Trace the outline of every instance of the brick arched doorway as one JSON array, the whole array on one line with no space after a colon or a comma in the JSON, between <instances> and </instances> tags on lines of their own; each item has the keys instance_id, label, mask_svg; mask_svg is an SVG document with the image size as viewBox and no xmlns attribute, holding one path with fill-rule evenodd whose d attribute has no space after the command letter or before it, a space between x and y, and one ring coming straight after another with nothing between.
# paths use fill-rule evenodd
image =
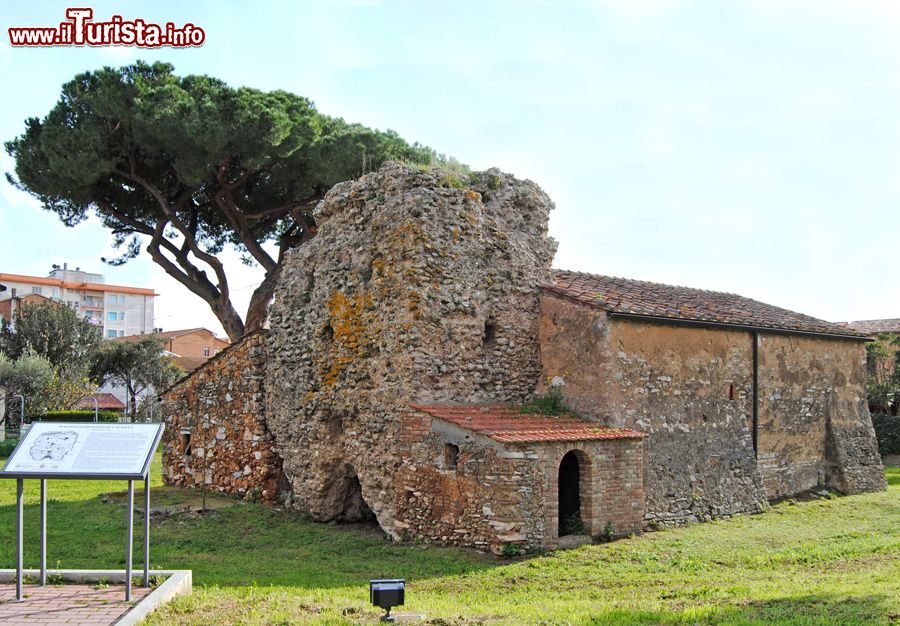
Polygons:
<instances>
[{"instance_id":1,"label":"brick arched doorway","mask_svg":"<svg viewBox=\"0 0 900 626\"><path fill-rule=\"evenodd\" d=\"M588 534L589 498L591 494L585 492L585 486L590 485L589 475L590 469L588 460L585 454L578 450L571 450L563 456L559 466L558 475L558 536Z\"/></svg>"}]
</instances>

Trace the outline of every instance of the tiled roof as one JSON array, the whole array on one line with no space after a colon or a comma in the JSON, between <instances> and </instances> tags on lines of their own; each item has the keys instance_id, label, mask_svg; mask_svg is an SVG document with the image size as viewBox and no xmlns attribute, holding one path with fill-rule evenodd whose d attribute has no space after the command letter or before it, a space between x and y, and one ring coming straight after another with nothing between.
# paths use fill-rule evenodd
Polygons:
<instances>
[{"instance_id":1,"label":"tiled roof","mask_svg":"<svg viewBox=\"0 0 900 626\"><path fill-rule=\"evenodd\" d=\"M75 403L74 409L94 409L94 403L93 398L97 398L97 408L100 410L124 410L126 407L124 403L111 393L98 393L88 396Z\"/></svg>"},{"instance_id":2,"label":"tiled roof","mask_svg":"<svg viewBox=\"0 0 900 626\"><path fill-rule=\"evenodd\" d=\"M850 322L848 326L853 329L868 334L891 333L900 333L900 318L894 318L891 319L863 320Z\"/></svg>"},{"instance_id":3,"label":"tiled roof","mask_svg":"<svg viewBox=\"0 0 900 626\"><path fill-rule=\"evenodd\" d=\"M567 441L582 441L643 438L644 434L633 430L602 427L596 423L566 415L558 417L538 414L522 413L518 408L507 405L420 405L413 404L412 408L457 425L500 442L507 443L545 443Z\"/></svg>"},{"instance_id":4,"label":"tiled roof","mask_svg":"<svg viewBox=\"0 0 900 626\"><path fill-rule=\"evenodd\" d=\"M734 294L614 277L559 270L554 270L554 283L542 285L545 291L616 314L655 318L711 323L790 332L822 334L864 339L866 334L839 324L832 323Z\"/></svg>"},{"instance_id":5,"label":"tiled roof","mask_svg":"<svg viewBox=\"0 0 900 626\"><path fill-rule=\"evenodd\" d=\"M130 342L137 341L148 336L153 336L162 339L171 339L196 333L207 333L213 337L216 337L213 332L205 328L198 327L193 328L142 334L116 338L111 341L124 342Z\"/></svg>"}]
</instances>

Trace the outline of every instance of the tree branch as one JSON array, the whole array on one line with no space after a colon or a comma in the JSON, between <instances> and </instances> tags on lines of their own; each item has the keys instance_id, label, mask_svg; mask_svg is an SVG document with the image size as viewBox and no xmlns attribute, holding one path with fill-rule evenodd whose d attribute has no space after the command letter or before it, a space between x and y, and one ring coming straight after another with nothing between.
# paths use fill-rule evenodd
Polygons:
<instances>
[{"instance_id":1,"label":"tree branch","mask_svg":"<svg viewBox=\"0 0 900 626\"><path fill-rule=\"evenodd\" d=\"M267 272L272 272L276 266L276 262L262 247L251 232L244 217L236 205L229 185L225 180L220 167L216 174L220 189L215 196L216 203L235 230L239 238L251 254Z\"/></svg>"}]
</instances>

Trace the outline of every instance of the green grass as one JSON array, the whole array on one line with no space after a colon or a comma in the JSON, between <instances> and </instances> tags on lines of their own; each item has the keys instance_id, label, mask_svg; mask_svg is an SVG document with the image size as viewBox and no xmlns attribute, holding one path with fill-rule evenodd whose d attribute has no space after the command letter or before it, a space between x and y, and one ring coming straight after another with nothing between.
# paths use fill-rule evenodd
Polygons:
<instances>
[{"instance_id":1,"label":"green grass","mask_svg":"<svg viewBox=\"0 0 900 626\"><path fill-rule=\"evenodd\" d=\"M193 569L195 589L192 596L178 599L150 618L149 624L317 624L376 623L378 612L368 605L367 580L379 577L407 577L407 606L399 611L424 613L431 624L900 624L900 467L888 468L889 492L777 505L770 512L523 559L501 559L467 550L391 544L373 529L312 524L295 515L249 503L221 509L209 517L174 515L152 527L151 558L153 567ZM49 482L49 563L55 567L123 567L124 511L119 505L100 503L99 492L121 490L124 483ZM0 481L0 566L14 565L14 481ZM28 481L26 492L26 566L37 564L37 481ZM159 485L158 464L154 466L153 484ZM134 562L140 564L139 541Z\"/></svg>"}]
</instances>

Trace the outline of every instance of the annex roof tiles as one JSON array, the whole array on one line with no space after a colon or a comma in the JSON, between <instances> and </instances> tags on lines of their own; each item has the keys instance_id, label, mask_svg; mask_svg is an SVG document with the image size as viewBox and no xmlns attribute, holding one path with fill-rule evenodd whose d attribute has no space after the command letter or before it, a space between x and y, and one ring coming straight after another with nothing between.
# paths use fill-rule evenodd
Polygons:
<instances>
[{"instance_id":1,"label":"annex roof tiles","mask_svg":"<svg viewBox=\"0 0 900 626\"><path fill-rule=\"evenodd\" d=\"M414 404L410 407L503 443L546 443L568 441L587 441L643 438L645 434L629 429L603 427L598 424L569 415L555 416L521 412L519 408L507 405L420 405Z\"/></svg>"}]
</instances>

